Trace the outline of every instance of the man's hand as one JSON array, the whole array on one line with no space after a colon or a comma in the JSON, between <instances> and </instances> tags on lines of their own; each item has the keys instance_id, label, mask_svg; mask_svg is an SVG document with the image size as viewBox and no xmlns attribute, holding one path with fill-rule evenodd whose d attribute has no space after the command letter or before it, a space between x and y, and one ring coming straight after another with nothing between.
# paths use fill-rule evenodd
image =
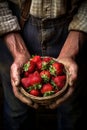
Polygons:
<instances>
[{"instance_id":1,"label":"man's hand","mask_svg":"<svg viewBox=\"0 0 87 130\"><path fill-rule=\"evenodd\" d=\"M48 108L53 109L57 107L67 100L67 98L68 100L71 95L72 95L75 88L77 78L78 74L78 68L77 64L73 61L74 60L69 58L65 58L63 59L58 59L58 61L64 64L66 68L69 78L68 82L69 86L68 90L62 97L57 100L52 104L49 105Z\"/></svg>"},{"instance_id":2,"label":"man's hand","mask_svg":"<svg viewBox=\"0 0 87 130\"><path fill-rule=\"evenodd\" d=\"M71 31L68 35L68 36L65 42L63 47L62 48L62 49L57 59L58 59L58 61L64 64L66 68L69 75L69 82L68 80L69 87L68 91L59 99L54 102L54 103L49 105L48 108L49 108L53 109L57 107L67 100L72 95L74 91L77 79L78 73L78 67L75 61L76 60L76 56L77 56L84 42L85 38L85 34L81 32L77 31Z\"/></svg>"},{"instance_id":3,"label":"man's hand","mask_svg":"<svg viewBox=\"0 0 87 130\"><path fill-rule=\"evenodd\" d=\"M29 60L30 56L30 55L26 47L24 42L19 33L15 32L17 33L11 33L7 34L4 38L6 44L13 57L14 61L12 65L11 66L10 74L12 87L13 88L13 92L16 97L21 101L26 104L34 108L38 108L38 105L34 103L26 97L19 91L20 79L21 70L24 64L25 63Z\"/></svg>"},{"instance_id":4,"label":"man's hand","mask_svg":"<svg viewBox=\"0 0 87 130\"><path fill-rule=\"evenodd\" d=\"M38 108L38 105L37 104L32 102L31 99L27 98L26 96L21 93L19 88L20 86L20 78L21 70L23 66L23 62L24 64L25 62L24 58L25 60L24 56L23 59L18 57L19 58L15 61L14 62L11 67L10 75L11 77L11 81L13 89L13 92L16 97L21 101L31 107L36 108L34 109Z\"/></svg>"}]
</instances>

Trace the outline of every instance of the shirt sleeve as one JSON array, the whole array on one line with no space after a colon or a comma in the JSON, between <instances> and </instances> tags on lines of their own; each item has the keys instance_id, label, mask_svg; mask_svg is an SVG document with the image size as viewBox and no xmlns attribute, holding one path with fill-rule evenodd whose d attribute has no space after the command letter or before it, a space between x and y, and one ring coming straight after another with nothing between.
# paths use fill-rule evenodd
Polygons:
<instances>
[{"instance_id":1,"label":"shirt sleeve","mask_svg":"<svg viewBox=\"0 0 87 130\"><path fill-rule=\"evenodd\" d=\"M86 2L83 2L79 8L77 13L73 18L73 19L70 24L69 26L69 30L77 30L82 31L87 33L87 0L84 1Z\"/></svg>"},{"instance_id":2,"label":"shirt sleeve","mask_svg":"<svg viewBox=\"0 0 87 130\"><path fill-rule=\"evenodd\" d=\"M12 15L12 11L10 10L8 5L7 2L0 2L0 36L6 33L14 31L19 31L20 29L19 22L18 24L17 17Z\"/></svg>"}]
</instances>

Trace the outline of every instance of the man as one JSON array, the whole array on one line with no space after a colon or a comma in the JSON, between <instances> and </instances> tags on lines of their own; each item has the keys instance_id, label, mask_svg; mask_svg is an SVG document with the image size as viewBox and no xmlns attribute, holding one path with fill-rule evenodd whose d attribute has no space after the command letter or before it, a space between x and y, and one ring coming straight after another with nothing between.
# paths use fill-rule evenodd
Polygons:
<instances>
[{"instance_id":1,"label":"man","mask_svg":"<svg viewBox=\"0 0 87 130\"><path fill-rule=\"evenodd\" d=\"M77 92L77 91L76 83L78 75L78 66L76 61L79 53L85 41L85 37L87 32L87 1L85 0L82 2L79 0L65 1L59 0L51 1L51 2L47 0L41 1L43 0L32 0L29 19L27 20L25 24L21 35L19 34L21 29L17 20L17 17L13 15L7 3L8 2L0 1L0 28L1 42L0 46L1 50L0 54L1 58L0 64L1 68L0 67L0 72L2 83L4 90L4 106L4 119L6 124L5 127L6 130L19 130L20 127L23 122L27 118L27 114L29 107L27 106L30 106L36 109L39 107L38 104L34 103L30 100L23 96L20 92L18 88L20 81L20 75L21 69L24 63L29 59L32 54L34 55L36 54L44 56L51 56L56 58L66 66L68 70L69 76L69 89L65 95L59 100L48 106L46 106L50 109L54 109L57 108L59 116L58 123L58 129L61 130L75 130L76 126L71 113L73 109L74 104L71 102L74 96L74 92L76 96ZM78 115L74 118L78 121L79 118ZM70 100L68 103L64 101L69 100L70 95L71 96ZM74 91L75 87L76 89L75 91ZM31 116L30 119L31 121Z\"/></svg>"}]
</instances>

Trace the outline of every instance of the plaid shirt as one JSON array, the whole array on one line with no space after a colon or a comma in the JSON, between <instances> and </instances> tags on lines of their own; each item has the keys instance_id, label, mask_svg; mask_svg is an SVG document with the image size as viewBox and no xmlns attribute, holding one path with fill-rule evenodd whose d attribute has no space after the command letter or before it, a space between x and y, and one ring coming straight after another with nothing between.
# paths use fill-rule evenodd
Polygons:
<instances>
[{"instance_id":1,"label":"plaid shirt","mask_svg":"<svg viewBox=\"0 0 87 130\"><path fill-rule=\"evenodd\" d=\"M31 14L36 17L47 19L48 18L54 18L58 17L62 15L73 15L73 19L70 23L69 26L69 30L77 30L82 31L87 33L87 0L82 0L84 1L76 0L69 0L68 2L64 0L51 0L51 2L48 0L32 0L32 2L30 10L30 14ZM3 1L5 0L0 0L0 35L1 35L8 32L20 30L20 27L17 21L17 18L14 16L12 14L11 9L10 11L6 2ZM20 4L21 4L20 1L22 0L9 0L14 2ZM82 2L82 3L80 2L83 1ZM82 4L78 4L80 3ZM73 14L74 12L74 16Z\"/></svg>"}]
</instances>

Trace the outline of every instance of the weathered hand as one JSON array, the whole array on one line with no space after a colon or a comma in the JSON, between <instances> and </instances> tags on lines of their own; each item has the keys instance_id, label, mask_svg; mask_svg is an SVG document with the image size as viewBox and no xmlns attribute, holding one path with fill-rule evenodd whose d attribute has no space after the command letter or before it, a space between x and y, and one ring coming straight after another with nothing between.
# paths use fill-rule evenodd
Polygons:
<instances>
[{"instance_id":1,"label":"weathered hand","mask_svg":"<svg viewBox=\"0 0 87 130\"><path fill-rule=\"evenodd\" d=\"M23 40L21 36L18 32L13 32L15 33L8 33L8 34L4 36L4 40L7 46L13 57L14 61L12 65L11 66L10 72L11 82L13 90L14 95L21 101L26 104L34 108L38 108L38 105L33 103L33 102L23 95L19 90L20 80L20 76L21 70L23 66L23 64L27 62L29 60L30 56L30 55Z\"/></svg>"},{"instance_id":2,"label":"weathered hand","mask_svg":"<svg viewBox=\"0 0 87 130\"><path fill-rule=\"evenodd\" d=\"M76 81L77 79L78 71L78 67L76 63L75 63L73 59L69 58L64 58L62 59L58 59L58 61L64 64L67 70L69 77L69 82L68 80L69 87L68 91L60 98L53 103L48 106L47 107L51 109L52 109L56 108L68 99L72 94L75 88Z\"/></svg>"},{"instance_id":3,"label":"weathered hand","mask_svg":"<svg viewBox=\"0 0 87 130\"><path fill-rule=\"evenodd\" d=\"M12 64L10 73L11 77L11 81L13 89L13 92L14 94L19 100L28 105L31 107L35 108L36 110L38 107L38 105L37 104L32 102L30 98L30 101L29 98L28 98L20 92L20 88L19 90L20 84L20 76L21 70L23 66L23 65L28 59L24 57L20 56L17 57L19 58L16 58L13 64Z\"/></svg>"},{"instance_id":4,"label":"weathered hand","mask_svg":"<svg viewBox=\"0 0 87 130\"><path fill-rule=\"evenodd\" d=\"M69 75L69 81L68 79L69 88L67 92L59 99L54 102L55 103L48 105L50 106L48 107L52 109L57 107L68 99L69 99L69 98L72 94L75 88L75 86L78 74L78 67L75 61L77 54L78 56L79 51L81 48L84 42L85 38L84 33L77 31L70 31L62 48L58 57L58 61L64 64L66 68Z\"/></svg>"},{"instance_id":5,"label":"weathered hand","mask_svg":"<svg viewBox=\"0 0 87 130\"><path fill-rule=\"evenodd\" d=\"M64 64L66 68L67 72L69 76L69 86L75 86L75 83L77 79L78 73L78 66L75 61L71 58L61 58L63 59L58 59L58 61Z\"/></svg>"}]
</instances>

